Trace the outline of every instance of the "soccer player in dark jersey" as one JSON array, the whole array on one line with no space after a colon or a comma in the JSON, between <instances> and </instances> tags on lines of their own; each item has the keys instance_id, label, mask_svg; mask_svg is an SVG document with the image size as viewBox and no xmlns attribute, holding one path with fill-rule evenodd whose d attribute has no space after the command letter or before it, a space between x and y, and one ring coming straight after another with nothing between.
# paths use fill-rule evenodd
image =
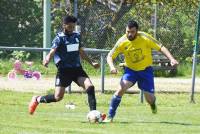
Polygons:
<instances>
[{"instance_id":1,"label":"soccer player in dark jersey","mask_svg":"<svg viewBox=\"0 0 200 134\"><path fill-rule=\"evenodd\" d=\"M78 19L73 16L65 16L63 19L63 31L57 34L53 41L52 42L52 46L50 51L43 62L43 65L47 67L50 61L54 56L54 60L56 67L57 65L57 74L55 80L55 93L44 96L33 96L31 101L29 105L29 114L33 114L37 107L39 103L48 103L61 101L65 93L65 88L69 86L72 82L73 81L79 86L81 86L87 93L90 110L96 110L96 106L95 89L90 79L86 73L81 66L80 57L88 62L95 68L99 68L99 64L91 61L86 54L80 41L80 34L75 32L74 31L77 20Z\"/></svg>"}]
</instances>

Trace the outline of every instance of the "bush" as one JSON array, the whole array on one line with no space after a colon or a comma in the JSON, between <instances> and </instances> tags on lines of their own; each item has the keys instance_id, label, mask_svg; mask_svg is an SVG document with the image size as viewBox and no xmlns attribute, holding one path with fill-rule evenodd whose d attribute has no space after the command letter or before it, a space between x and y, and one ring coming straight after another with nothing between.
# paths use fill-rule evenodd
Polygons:
<instances>
[{"instance_id":1,"label":"bush","mask_svg":"<svg viewBox=\"0 0 200 134\"><path fill-rule=\"evenodd\" d=\"M161 71L163 70L154 71L154 75L157 77L173 77L180 76L187 77L191 77L192 71L192 63L191 63L185 62L187 63L180 63L177 68L177 72L176 73L169 71ZM31 69L33 70L40 71L42 75L48 75L52 76L56 75L56 72L57 70L52 60L51 63L50 61L48 68L44 67L41 60L34 60L34 63ZM6 76L9 71L13 69L13 60L5 59L0 59L0 74ZM82 65L84 69L90 77L91 76L96 76L100 77L101 73L101 69L100 68L98 69L93 68L91 65L84 61L83 60ZM108 64L105 64L105 70L104 68L105 74L106 76L111 75L110 72L110 68L109 70ZM121 76L123 73L123 69L118 66L116 66L119 72L116 76ZM200 74L200 64L197 64L196 71L196 75L199 76ZM26 66L24 65L23 66L26 70Z\"/></svg>"}]
</instances>

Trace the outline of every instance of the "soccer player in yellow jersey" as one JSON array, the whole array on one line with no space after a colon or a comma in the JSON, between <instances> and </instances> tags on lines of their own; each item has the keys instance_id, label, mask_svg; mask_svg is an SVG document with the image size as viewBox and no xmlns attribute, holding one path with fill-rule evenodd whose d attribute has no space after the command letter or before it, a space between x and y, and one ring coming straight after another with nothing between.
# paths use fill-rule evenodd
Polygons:
<instances>
[{"instance_id":1,"label":"soccer player in yellow jersey","mask_svg":"<svg viewBox=\"0 0 200 134\"><path fill-rule=\"evenodd\" d=\"M109 109L108 116L105 121L106 122L112 122L113 119L116 113L117 108L121 101L121 99L126 90L131 87L137 82L139 89L143 90L146 101L149 103L153 114L157 112L156 102L156 98L154 95L154 83L153 68L151 67L152 63L152 49L154 49L158 51L160 51L169 59L172 66L176 66L178 63L171 54L164 46L151 36L147 33L138 31L139 26L137 22L132 20L127 23L126 32L126 34L121 37L117 42L114 47L109 53L107 57L107 62L109 65L111 74L115 74L118 72L114 65L113 61L119 54L123 54L124 55L125 65L124 63L125 68L124 73L121 79L119 88L114 94L111 100L110 106Z\"/></svg>"}]
</instances>

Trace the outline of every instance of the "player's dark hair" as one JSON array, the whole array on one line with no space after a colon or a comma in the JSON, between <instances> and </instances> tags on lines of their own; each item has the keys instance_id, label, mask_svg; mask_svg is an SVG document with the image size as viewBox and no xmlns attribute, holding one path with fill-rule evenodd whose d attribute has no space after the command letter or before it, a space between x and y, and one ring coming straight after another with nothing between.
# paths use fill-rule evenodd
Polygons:
<instances>
[{"instance_id":1,"label":"player's dark hair","mask_svg":"<svg viewBox=\"0 0 200 134\"><path fill-rule=\"evenodd\" d=\"M63 24L72 23L76 23L77 22L77 18L73 16L64 16L63 19Z\"/></svg>"},{"instance_id":2,"label":"player's dark hair","mask_svg":"<svg viewBox=\"0 0 200 134\"><path fill-rule=\"evenodd\" d=\"M139 27L139 26L137 22L133 20L129 20L131 21L128 21L127 26L129 28L133 28L134 26L137 30Z\"/></svg>"}]
</instances>

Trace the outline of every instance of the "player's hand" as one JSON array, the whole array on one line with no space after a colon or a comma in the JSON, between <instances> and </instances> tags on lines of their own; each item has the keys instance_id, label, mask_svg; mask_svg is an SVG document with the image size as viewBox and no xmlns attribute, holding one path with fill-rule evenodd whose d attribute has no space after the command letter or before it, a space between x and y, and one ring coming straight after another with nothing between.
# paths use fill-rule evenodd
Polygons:
<instances>
[{"instance_id":1,"label":"player's hand","mask_svg":"<svg viewBox=\"0 0 200 134\"><path fill-rule=\"evenodd\" d=\"M45 59L43 62L43 64L45 67L49 67L48 66L49 61Z\"/></svg>"},{"instance_id":2,"label":"player's hand","mask_svg":"<svg viewBox=\"0 0 200 134\"><path fill-rule=\"evenodd\" d=\"M179 64L177 60L174 59L170 60L171 67L172 66L177 66Z\"/></svg>"},{"instance_id":3,"label":"player's hand","mask_svg":"<svg viewBox=\"0 0 200 134\"><path fill-rule=\"evenodd\" d=\"M110 71L111 74L117 74L118 72L116 68L111 68Z\"/></svg>"},{"instance_id":4,"label":"player's hand","mask_svg":"<svg viewBox=\"0 0 200 134\"><path fill-rule=\"evenodd\" d=\"M92 66L96 69L100 67L99 63L92 63Z\"/></svg>"}]
</instances>

